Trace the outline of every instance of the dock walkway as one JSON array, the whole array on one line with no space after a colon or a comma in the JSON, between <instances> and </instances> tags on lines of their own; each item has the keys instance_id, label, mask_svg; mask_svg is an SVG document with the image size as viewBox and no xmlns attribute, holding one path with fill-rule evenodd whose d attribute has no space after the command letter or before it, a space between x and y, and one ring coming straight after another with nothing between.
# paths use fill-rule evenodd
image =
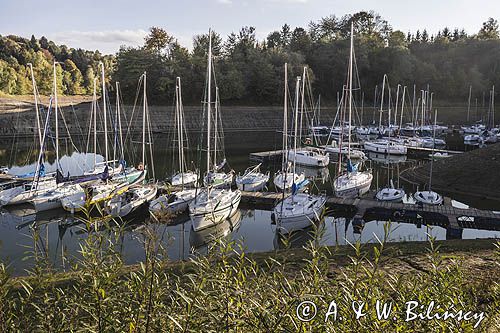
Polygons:
<instances>
[{"instance_id":1,"label":"dock walkway","mask_svg":"<svg viewBox=\"0 0 500 333\"><path fill-rule=\"evenodd\" d=\"M410 223L436 225L444 227L460 228L474 228L490 230L500 230L500 212L496 212L471 208L464 209L454 207L450 205L440 205L410 204L391 202L384 202L373 199L369 197L350 199L346 198L328 197L326 205L330 214L337 216L342 216L358 220L368 221L377 220L390 220L396 222L405 222ZM273 207L276 202L283 198L283 194L274 192L242 192L242 203L248 205L266 207Z\"/></svg>"}]
</instances>

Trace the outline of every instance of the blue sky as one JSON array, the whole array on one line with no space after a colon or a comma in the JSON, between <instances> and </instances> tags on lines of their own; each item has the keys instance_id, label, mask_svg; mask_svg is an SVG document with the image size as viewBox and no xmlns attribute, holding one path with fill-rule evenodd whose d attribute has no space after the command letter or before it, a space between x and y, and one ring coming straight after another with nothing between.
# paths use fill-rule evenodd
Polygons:
<instances>
[{"instance_id":1,"label":"blue sky","mask_svg":"<svg viewBox=\"0 0 500 333\"><path fill-rule=\"evenodd\" d=\"M14 34L29 37L34 33L37 38L43 35L59 43L63 43L69 46L90 49L98 49L106 53L114 53L122 45L138 45L143 43L143 38L150 26L160 26L176 37L182 45L190 48L193 35L207 32L210 26L224 36L246 25L256 26L257 37L262 40L270 31L277 30L286 22L293 28L297 26L306 27L309 22L331 14L338 16L362 10L375 10L395 28L405 32L426 28L432 34L446 26L453 28L463 28L470 33L475 33L480 29L482 22L491 16L500 21L500 1L490 0L458 1L437 1L427 0L413 1L409 4L400 0L382 0L378 1L358 0L354 1L314 0L190 0L173 1L89 0L84 1L58 0L43 1L37 0L0 0L0 34Z\"/></svg>"}]
</instances>

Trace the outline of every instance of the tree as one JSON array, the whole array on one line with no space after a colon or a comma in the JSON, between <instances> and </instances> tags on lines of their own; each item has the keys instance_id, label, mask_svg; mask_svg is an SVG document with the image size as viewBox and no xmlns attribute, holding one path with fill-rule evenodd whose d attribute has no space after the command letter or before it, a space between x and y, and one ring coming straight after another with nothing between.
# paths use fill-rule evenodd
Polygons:
<instances>
[{"instance_id":1,"label":"tree","mask_svg":"<svg viewBox=\"0 0 500 333\"><path fill-rule=\"evenodd\" d=\"M482 27L479 32L477 36L478 39L484 39L482 40L491 39L499 39L499 26L498 21L492 18L490 18L485 22L484 22Z\"/></svg>"},{"instance_id":2,"label":"tree","mask_svg":"<svg viewBox=\"0 0 500 333\"><path fill-rule=\"evenodd\" d=\"M144 46L147 50L152 51L159 55L164 51L168 53L172 42L174 41L174 38L167 33L164 29L157 27L151 27L148 34L145 38L145 42Z\"/></svg>"},{"instance_id":3,"label":"tree","mask_svg":"<svg viewBox=\"0 0 500 333\"><path fill-rule=\"evenodd\" d=\"M43 35L40 39L40 43L39 43L41 48L46 49L48 49L49 44L47 38L44 36Z\"/></svg>"},{"instance_id":4,"label":"tree","mask_svg":"<svg viewBox=\"0 0 500 333\"><path fill-rule=\"evenodd\" d=\"M290 50L295 52L299 52L304 54L308 53L309 50L311 45L311 39L306 30L300 27L296 27L291 35L291 39L289 45Z\"/></svg>"},{"instance_id":5,"label":"tree","mask_svg":"<svg viewBox=\"0 0 500 333\"><path fill-rule=\"evenodd\" d=\"M281 38L280 43L282 47L285 47L289 45L291 38L292 37L290 27L288 24L284 24L282 27L280 34Z\"/></svg>"},{"instance_id":6,"label":"tree","mask_svg":"<svg viewBox=\"0 0 500 333\"><path fill-rule=\"evenodd\" d=\"M64 63L64 67L63 82L64 90L66 94L74 95L78 95L84 93L83 86L84 82L83 77L80 71L73 61L68 58Z\"/></svg>"},{"instance_id":7,"label":"tree","mask_svg":"<svg viewBox=\"0 0 500 333\"><path fill-rule=\"evenodd\" d=\"M93 93L93 88L94 80L95 76L93 68L90 66L88 66L85 72L84 77L84 85L86 93L90 95L91 94Z\"/></svg>"},{"instance_id":8,"label":"tree","mask_svg":"<svg viewBox=\"0 0 500 333\"><path fill-rule=\"evenodd\" d=\"M424 29L422 33L421 40L423 43L427 43L429 40L429 38L428 33L426 29Z\"/></svg>"},{"instance_id":9,"label":"tree","mask_svg":"<svg viewBox=\"0 0 500 333\"><path fill-rule=\"evenodd\" d=\"M404 33L398 30L393 32L392 32L390 36L388 41L389 47L398 48L403 48L403 49L407 48L407 44L406 39Z\"/></svg>"},{"instance_id":10,"label":"tree","mask_svg":"<svg viewBox=\"0 0 500 333\"><path fill-rule=\"evenodd\" d=\"M193 54L201 57L205 57L208 51L209 43L209 34L194 35L193 39ZM214 57L218 57L222 54L223 42L221 36L216 32L212 30L212 53Z\"/></svg>"},{"instance_id":11,"label":"tree","mask_svg":"<svg viewBox=\"0 0 500 333\"><path fill-rule=\"evenodd\" d=\"M266 39L266 46L269 48L277 48L280 46L281 42L281 35L279 31L274 31L269 34Z\"/></svg>"},{"instance_id":12,"label":"tree","mask_svg":"<svg viewBox=\"0 0 500 333\"><path fill-rule=\"evenodd\" d=\"M31 49L35 51L35 52L39 51L40 47L38 40L36 39L34 35L32 35L30 41L29 46L30 44Z\"/></svg>"}]
</instances>

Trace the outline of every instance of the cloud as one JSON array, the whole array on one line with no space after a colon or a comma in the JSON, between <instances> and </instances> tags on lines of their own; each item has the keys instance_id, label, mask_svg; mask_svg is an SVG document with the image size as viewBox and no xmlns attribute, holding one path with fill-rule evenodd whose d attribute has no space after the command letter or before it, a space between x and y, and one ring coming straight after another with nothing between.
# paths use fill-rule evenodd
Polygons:
<instances>
[{"instance_id":1,"label":"cloud","mask_svg":"<svg viewBox=\"0 0 500 333\"><path fill-rule=\"evenodd\" d=\"M229 5L233 3L232 0L217 0L218 3L222 4Z\"/></svg>"},{"instance_id":2,"label":"cloud","mask_svg":"<svg viewBox=\"0 0 500 333\"><path fill-rule=\"evenodd\" d=\"M124 45L129 46L136 46L142 44L148 32L142 29L135 30L118 30L96 31L74 31L57 32L47 36L49 39L53 40L57 43L65 44L71 47L75 47L89 49L98 49L103 52L108 53L116 52L120 46Z\"/></svg>"},{"instance_id":3,"label":"cloud","mask_svg":"<svg viewBox=\"0 0 500 333\"><path fill-rule=\"evenodd\" d=\"M271 3L285 3L294 4L292 3L303 4L307 3L311 0L265 0Z\"/></svg>"}]
</instances>

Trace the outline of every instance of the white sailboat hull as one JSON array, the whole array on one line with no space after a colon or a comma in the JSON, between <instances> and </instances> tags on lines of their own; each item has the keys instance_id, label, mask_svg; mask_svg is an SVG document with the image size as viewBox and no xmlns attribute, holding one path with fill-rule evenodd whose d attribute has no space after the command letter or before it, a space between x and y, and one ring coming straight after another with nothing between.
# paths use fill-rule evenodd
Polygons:
<instances>
[{"instance_id":1,"label":"white sailboat hull","mask_svg":"<svg viewBox=\"0 0 500 333\"><path fill-rule=\"evenodd\" d=\"M32 199L31 202L37 212L45 211L60 208L62 207L62 199L73 195L81 190L81 187L78 185L63 185L58 187L43 194L41 194Z\"/></svg>"},{"instance_id":2,"label":"white sailboat hull","mask_svg":"<svg viewBox=\"0 0 500 333\"><path fill-rule=\"evenodd\" d=\"M369 151L370 152L386 154L393 155L406 155L407 153L407 148L403 145L395 144L389 141L377 141L373 142L365 142L364 145L365 150Z\"/></svg>"},{"instance_id":3,"label":"white sailboat hull","mask_svg":"<svg viewBox=\"0 0 500 333\"><path fill-rule=\"evenodd\" d=\"M414 197L416 201L424 204L433 205L439 205L443 203L443 197L437 193L433 191L419 191L414 193Z\"/></svg>"},{"instance_id":4,"label":"white sailboat hull","mask_svg":"<svg viewBox=\"0 0 500 333\"><path fill-rule=\"evenodd\" d=\"M326 196L319 196L301 193L288 197L280 201L273 210L273 215L279 232L284 233L288 233L306 228L310 226L321 218L322 211L326 202Z\"/></svg>"},{"instance_id":5,"label":"white sailboat hull","mask_svg":"<svg viewBox=\"0 0 500 333\"><path fill-rule=\"evenodd\" d=\"M179 173L173 176L171 180L171 184L174 186L191 186L195 184L198 180L198 174L197 174L193 172L186 172L182 173Z\"/></svg>"},{"instance_id":6,"label":"white sailboat hull","mask_svg":"<svg viewBox=\"0 0 500 333\"><path fill-rule=\"evenodd\" d=\"M25 184L19 186L4 190L0 192L0 203L2 206L20 204L27 203L31 200L37 196L45 193L55 188L56 186L56 181L52 176L50 179L39 182L36 190L31 190L31 183Z\"/></svg>"},{"instance_id":7,"label":"white sailboat hull","mask_svg":"<svg viewBox=\"0 0 500 333\"><path fill-rule=\"evenodd\" d=\"M233 174L231 173L217 172L213 173L213 172L204 177L204 185L207 186L211 186L214 188L226 188L231 186L233 179Z\"/></svg>"},{"instance_id":8,"label":"white sailboat hull","mask_svg":"<svg viewBox=\"0 0 500 333\"><path fill-rule=\"evenodd\" d=\"M349 155L353 159L365 159L366 155L361 150L353 149L351 147L350 151L348 147L343 147L341 150L339 147L329 146L325 146L325 151L330 154L337 154L341 153L343 155Z\"/></svg>"},{"instance_id":9,"label":"white sailboat hull","mask_svg":"<svg viewBox=\"0 0 500 333\"><path fill-rule=\"evenodd\" d=\"M255 173L244 176L236 176L236 184L239 190L252 192L256 191L260 191L264 189L267 184L269 180L269 174Z\"/></svg>"},{"instance_id":10,"label":"white sailboat hull","mask_svg":"<svg viewBox=\"0 0 500 333\"><path fill-rule=\"evenodd\" d=\"M288 151L288 159L294 161L298 164L306 166L319 167L323 167L328 166L329 162L329 154L322 154L316 151L308 150L297 150L296 152L292 151Z\"/></svg>"},{"instance_id":11,"label":"white sailboat hull","mask_svg":"<svg viewBox=\"0 0 500 333\"><path fill-rule=\"evenodd\" d=\"M113 217L124 217L141 207L149 202L154 199L157 193L157 187L154 185L148 185L146 186L141 186L130 189L125 193L113 198L112 200L107 203L106 208L106 212ZM132 199L127 201L126 197L128 195L132 195Z\"/></svg>"},{"instance_id":12,"label":"white sailboat hull","mask_svg":"<svg viewBox=\"0 0 500 333\"><path fill-rule=\"evenodd\" d=\"M280 191L290 191L293 184L299 185L303 182L305 181L305 176L303 173L299 174L294 174L290 172L287 172L285 177L285 173L281 172L275 175L274 182L275 187Z\"/></svg>"},{"instance_id":13,"label":"white sailboat hull","mask_svg":"<svg viewBox=\"0 0 500 333\"><path fill-rule=\"evenodd\" d=\"M175 192L170 195L162 195L150 202L149 211L154 214L165 213L173 213L173 214L185 212L188 208L189 203L194 200L197 190L195 189L192 189Z\"/></svg>"},{"instance_id":14,"label":"white sailboat hull","mask_svg":"<svg viewBox=\"0 0 500 333\"><path fill-rule=\"evenodd\" d=\"M198 231L219 224L232 215L237 211L241 198L241 193L239 190L235 191L231 191L214 189L210 191L210 198L207 198L207 192L205 191L200 194L198 198L193 201L189 204L190 217L192 222L193 230Z\"/></svg>"},{"instance_id":15,"label":"white sailboat hull","mask_svg":"<svg viewBox=\"0 0 500 333\"><path fill-rule=\"evenodd\" d=\"M401 189L388 188L384 188L377 192L376 196L377 200L382 201L398 202L402 200L405 194L405 191Z\"/></svg>"},{"instance_id":16,"label":"white sailboat hull","mask_svg":"<svg viewBox=\"0 0 500 333\"><path fill-rule=\"evenodd\" d=\"M343 198L352 198L360 196L368 192L370 188L373 177L372 173L369 170L364 172L357 172L349 174L345 174L338 177L334 180L334 190L335 196Z\"/></svg>"},{"instance_id":17,"label":"white sailboat hull","mask_svg":"<svg viewBox=\"0 0 500 333\"><path fill-rule=\"evenodd\" d=\"M86 195L84 190L79 184L78 186L74 193L70 195L66 196L61 199L61 204L63 208L64 209L69 212L72 213L78 212L83 210L85 206L86 202Z\"/></svg>"}]
</instances>

